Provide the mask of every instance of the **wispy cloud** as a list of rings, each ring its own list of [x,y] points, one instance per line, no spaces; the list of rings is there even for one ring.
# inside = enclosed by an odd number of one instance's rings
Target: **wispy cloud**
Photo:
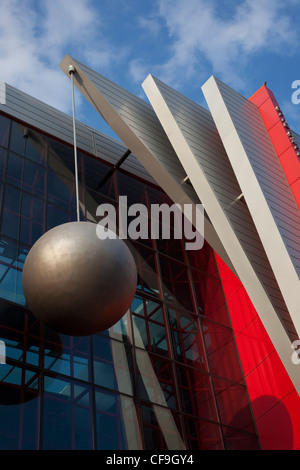
[[[103,21],[91,0],[0,0],[0,78],[10,84],[66,112],[70,111],[70,96],[69,81],[59,69],[58,65],[66,53],[70,53],[80,60],[85,61],[93,67],[97,62],[102,64],[103,71],[109,67],[113,61],[117,61],[119,56],[122,52],[122,46],[118,52],[109,44],[102,32]]]
[[[211,72],[235,87],[242,87],[243,70],[246,66],[257,53],[270,51],[276,54],[287,53],[287,49],[295,48],[299,38],[298,27],[291,22],[293,9],[287,8],[294,5],[294,0],[287,0],[283,3],[279,0],[246,0],[239,2],[226,1],[220,7],[220,1],[214,0],[158,0],[158,17],[164,21],[164,27],[171,41],[168,60],[157,65],[153,71],[163,80],[175,86],[193,77],[201,75],[201,70],[210,68]],[[131,72],[136,78],[146,71],[146,62],[135,60],[131,65]]]

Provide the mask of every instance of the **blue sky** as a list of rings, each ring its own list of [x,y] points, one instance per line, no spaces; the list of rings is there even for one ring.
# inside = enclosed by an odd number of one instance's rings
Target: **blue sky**
[[[300,106],[292,103],[292,82],[300,79],[299,47],[300,43],[300,0],[176,0],[0,0],[0,79],[71,115],[71,92],[69,80],[59,68],[59,64],[66,52],[140,97],[147,99],[140,85],[150,72],[196,102],[205,105],[201,89],[202,84],[213,74],[248,98],[266,81],[274,93],[291,128],[300,133]],[[110,132],[102,120],[81,95],[76,93],[76,117],[104,132]]]

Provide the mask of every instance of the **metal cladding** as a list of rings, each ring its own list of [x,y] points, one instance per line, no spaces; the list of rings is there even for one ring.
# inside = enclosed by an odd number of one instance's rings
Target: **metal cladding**
[[[142,85],[152,106],[67,55],[60,65],[68,77],[68,65],[74,62],[78,71],[76,86],[90,102],[129,148],[134,152],[135,156],[170,197],[177,203],[200,200],[204,205],[208,220],[204,233],[206,240],[242,282],[276,349],[298,393],[300,393],[300,375],[291,360],[291,343],[300,336],[299,285],[300,213],[261,118],[255,105],[213,77],[202,87],[210,111],[206,110],[150,75]],[[184,184],[187,175],[191,183],[190,189]]]
[[[109,328],[123,317],[130,306],[136,290],[137,278],[136,266],[132,255],[124,241],[118,238],[112,239],[108,238],[102,239],[98,238],[96,231],[104,231],[103,226],[88,222],[71,222],[56,227],[45,233],[32,247],[25,261],[22,280],[24,294],[29,307],[35,316],[47,326],[61,333],[77,336],[94,334]]]

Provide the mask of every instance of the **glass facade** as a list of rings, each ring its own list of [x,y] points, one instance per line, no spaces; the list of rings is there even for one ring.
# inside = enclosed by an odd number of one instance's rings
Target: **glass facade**
[[[0,338],[6,344],[6,364],[0,364],[0,449],[76,449],[131,450],[135,449],[166,450],[260,449],[259,443],[213,251],[207,244],[199,251],[184,251],[184,240],[129,240],[128,244],[135,258],[138,270],[138,282],[136,294],[130,310],[114,327],[100,334],[86,337],[74,337],[61,335],[45,327],[26,309],[21,280],[23,263],[31,246],[44,232],[57,225],[76,220],[76,207],[73,168],[73,149],[64,143],[4,116],[0,115]],[[106,163],[79,150],[78,155],[81,219],[97,222],[96,209],[99,204],[108,202],[118,207],[118,196],[128,196],[128,205],[135,203],[145,204],[171,202],[160,189],[119,169],[99,187],[100,183],[112,168]]]

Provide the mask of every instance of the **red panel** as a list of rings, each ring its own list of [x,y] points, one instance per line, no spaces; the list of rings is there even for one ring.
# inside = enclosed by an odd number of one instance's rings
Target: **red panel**
[[[280,160],[283,169],[286,175],[299,208],[300,208],[300,195],[299,182],[295,185],[293,184],[300,176],[300,160],[297,155],[289,136],[287,134],[288,132],[292,132],[288,127],[284,127],[283,123],[280,118],[284,118],[284,114],[284,110],[280,110],[283,114],[283,115],[279,117],[278,110],[275,109],[278,104],[271,90],[264,86],[253,95],[249,100],[257,105],[270,137],[276,152]],[[278,116],[278,121],[276,124],[276,113]]]
[[[271,354],[252,371],[246,378],[248,390],[252,405],[255,418],[257,419],[267,411],[263,402],[258,403],[253,401],[265,395],[272,396],[279,402],[281,400],[289,393],[295,389],[275,349]],[[297,403],[299,407],[300,398]]]
[[[269,97],[269,95],[265,86],[263,86],[253,94],[249,100],[253,102],[258,107],[262,105]]]
[[[279,158],[281,154],[289,148],[292,148],[291,143],[288,136],[287,135],[287,131],[286,129],[282,124],[280,120],[278,123],[269,130],[269,135],[272,141],[274,147]]]
[[[300,164],[299,159],[296,154],[296,153],[292,147],[289,147],[286,151],[281,154],[280,159],[281,164],[284,169],[287,179],[290,185],[291,186],[296,180],[300,178]]]
[[[273,351],[274,347],[261,321],[257,316],[236,338],[237,345],[240,355],[244,358],[243,362],[243,366],[244,374],[247,375]]]
[[[230,298],[227,302],[228,307],[231,319],[232,326],[234,331],[235,335],[237,335],[251,322],[257,317],[257,313],[253,306],[253,305],[243,287],[241,287],[236,293],[235,295]]]
[[[230,299],[236,292],[238,290],[242,287],[242,284],[238,278],[234,275],[230,269],[219,256],[215,253],[217,264],[221,278],[226,299]]]
[[[262,118],[267,129],[268,130],[270,130],[273,126],[279,122],[281,123],[280,117],[275,109],[273,104],[270,98],[269,98],[260,106],[259,110],[261,114]]]
[[[291,409],[286,407],[285,401],[279,402],[274,405],[272,396],[266,396],[257,401],[263,401],[267,404],[266,408],[270,410],[256,422],[262,448],[265,450],[289,450],[298,449],[295,446],[297,440],[297,434],[299,435],[299,424],[293,422],[293,413],[291,413]],[[298,428],[298,434],[294,431]]]

